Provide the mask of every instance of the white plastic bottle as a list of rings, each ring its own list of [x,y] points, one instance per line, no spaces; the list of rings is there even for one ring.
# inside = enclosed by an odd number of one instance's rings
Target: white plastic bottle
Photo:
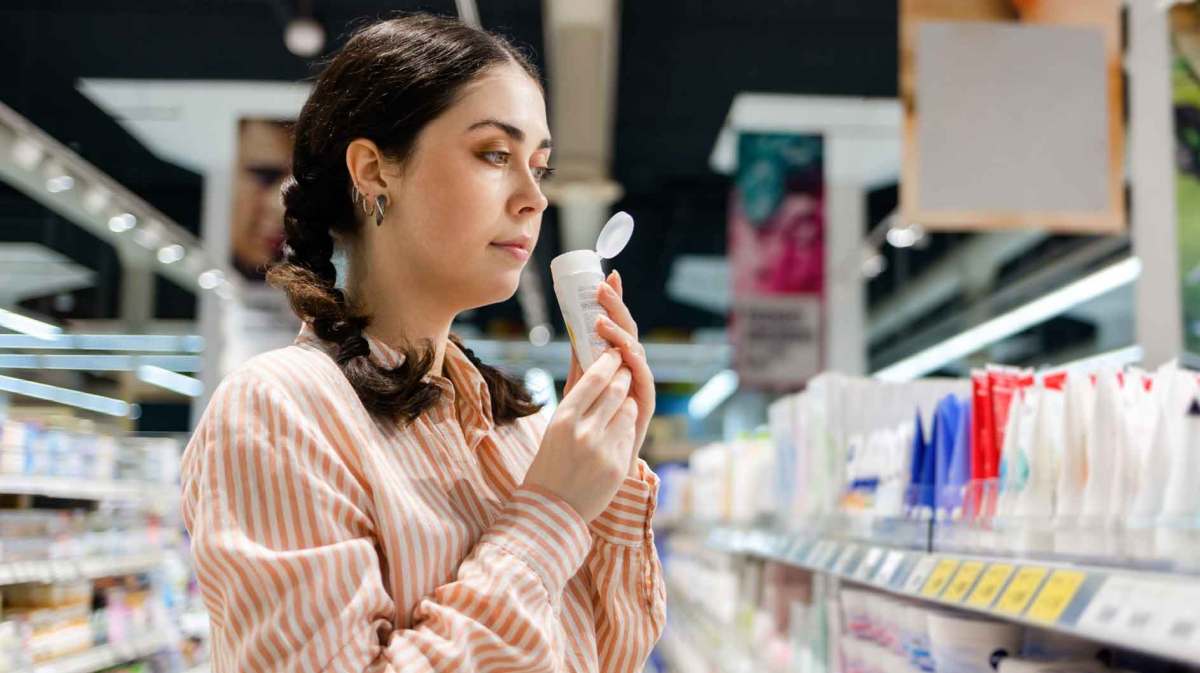
[[[618,212],[609,219],[599,236],[595,250],[577,250],[564,253],[551,260],[551,270],[554,289],[574,351],[582,369],[586,370],[610,345],[596,332],[596,321],[605,312],[598,302],[598,290],[605,278],[600,259],[611,259],[621,252],[632,236],[634,221],[626,212]]]

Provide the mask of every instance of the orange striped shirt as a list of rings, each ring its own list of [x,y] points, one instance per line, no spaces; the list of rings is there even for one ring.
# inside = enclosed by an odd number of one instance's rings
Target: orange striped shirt
[[[565,502],[550,492],[519,486],[539,446],[545,423],[540,413],[503,426],[493,425],[486,383],[454,343],[447,345],[445,375],[427,377],[443,391],[440,402],[411,424],[378,422],[369,415],[319,339],[306,324],[293,345],[257,356],[229,375],[216,390],[186,450],[183,465],[183,509],[203,598],[211,619],[213,670],[218,673],[281,671],[639,672],[664,624],[665,592],[650,525],[656,502],[657,478],[642,461],[638,477],[627,477],[607,511],[589,525]],[[369,337],[373,360],[392,367],[401,360],[395,350]]]

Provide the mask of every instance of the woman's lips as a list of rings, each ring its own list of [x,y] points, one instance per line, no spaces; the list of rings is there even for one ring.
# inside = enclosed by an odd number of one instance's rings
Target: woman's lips
[[[522,243],[492,243],[491,246],[504,251],[511,255],[516,259],[520,261],[527,261],[530,255],[530,250]]]

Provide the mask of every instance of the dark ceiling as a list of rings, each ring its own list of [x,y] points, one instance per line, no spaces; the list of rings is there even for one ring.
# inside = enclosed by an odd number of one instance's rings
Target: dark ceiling
[[[645,329],[665,335],[724,324],[724,317],[670,301],[663,291],[672,259],[681,254],[724,254],[728,180],[710,171],[707,159],[732,97],[740,91],[879,96],[896,95],[896,0],[746,0],[731,2],[672,0],[622,3],[614,174],[628,194],[619,206],[638,217],[639,233],[617,264],[629,286],[642,289],[629,300]],[[198,229],[201,178],[156,158],[74,88],[81,77],[180,79],[299,80],[313,75],[314,65],[287,52],[281,36],[293,2],[257,0],[6,0],[0,3],[0,53],[6,66],[0,77],[0,99],[188,228]],[[97,254],[98,243],[12,191],[0,189],[0,240],[28,240],[30,236],[100,272],[101,287],[76,306],[92,304],[92,311],[113,311],[119,278],[109,253]],[[542,55],[542,3],[535,0],[503,1],[479,1],[482,24],[530,47],[540,62]],[[316,15],[331,36],[342,36],[357,23],[398,10],[426,10],[453,15],[454,2],[375,2],[364,0],[314,1]],[[493,328],[520,321],[515,301],[476,314],[480,327]],[[165,288],[159,314],[187,314],[192,309],[185,291]],[[552,212],[537,254],[542,268],[558,250]],[[891,208],[877,198],[870,205],[877,217]]]

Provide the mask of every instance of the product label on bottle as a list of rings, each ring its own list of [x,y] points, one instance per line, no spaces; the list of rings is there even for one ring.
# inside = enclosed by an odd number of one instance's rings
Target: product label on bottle
[[[598,301],[597,294],[600,285],[585,285],[579,288],[577,298],[582,314],[583,326],[586,330],[588,345],[591,349],[593,356],[597,357],[608,348],[608,343],[599,336],[595,328],[597,320],[606,313]]]

